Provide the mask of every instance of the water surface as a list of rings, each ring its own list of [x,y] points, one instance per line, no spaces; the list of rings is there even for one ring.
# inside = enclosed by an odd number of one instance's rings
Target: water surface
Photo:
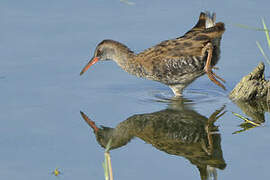
[[[4,1],[0,2],[1,22],[1,63],[0,79],[1,95],[0,160],[0,176],[11,180],[22,179],[56,179],[51,173],[57,166],[62,173],[59,178],[68,179],[103,179],[102,161],[104,149],[100,147],[92,131],[80,116],[80,111],[84,112],[99,125],[114,127],[136,114],[147,114],[167,110],[172,104],[169,100],[172,96],[170,89],[159,83],[137,78],[127,74],[113,62],[96,63],[84,76],[79,76],[81,69],[92,55],[95,47],[102,40],[108,38],[125,43],[135,52],[139,52],[163,40],[180,36],[196,23],[200,11],[208,10],[217,12],[217,20],[226,23],[226,30],[222,40],[222,53],[217,74],[225,79],[228,91],[225,92],[214,84],[206,77],[201,77],[188,87],[183,96],[188,100],[184,103],[198,116],[207,119],[217,110],[225,106],[226,113],[214,123],[219,127],[220,147],[226,168],[217,169],[218,179],[269,179],[268,166],[269,139],[269,114],[265,113],[265,121],[262,126],[236,134],[231,134],[242,128],[238,126],[244,121],[231,114],[235,112],[247,116],[239,107],[227,98],[228,93],[239,80],[256,66],[263,58],[256,47],[255,40],[261,42],[266,51],[265,37],[263,33],[237,27],[233,24],[242,24],[261,27],[260,17],[264,17],[270,24],[269,9],[269,2],[265,0],[258,3],[251,1],[193,1],[132,1],[136,4],[132,6],[116,1],[93,0],[80,2],[70,1],[61,2],[53,1]],[[198,168],[185,157],[166,153],[140,138],[135,138],[125,146],[111,151],[113,170],[116,179],[200,179]],[[265,72],[269,72],[268,65]]]

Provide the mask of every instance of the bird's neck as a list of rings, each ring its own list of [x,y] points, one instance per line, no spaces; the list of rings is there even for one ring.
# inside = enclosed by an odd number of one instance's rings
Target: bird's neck
[[[107,58],[110,59],[111,59],[116,62],[119,66],[127,72],[133,75],[135,75],[139,77],[143,77],[145,74],[140,62],[136,59],[136,54],[123,44],[118,42],[116,42],[114,47],[112,51],[108,54]]]
[[[110,59],[115,61],[117,64],[123,68],[123,67],[127,66],[127,65],[131,59],[135,56],[134,52],[131,51],[128,47],[123,44],[119,42],[114,41],[112,46],[111,47],[107,49],[106,59]]]

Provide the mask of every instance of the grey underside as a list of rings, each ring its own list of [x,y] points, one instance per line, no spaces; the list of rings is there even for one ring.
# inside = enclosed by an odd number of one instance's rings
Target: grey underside
[[[205,61],[200,57],[189,56],[184,59],[177,60],[177,59],[172,60],[168,60],[166,64],[161,68],[159,68],[154,63],[153,70],[153,75],[146,76],[147,79],[149,79],[157,81],[167,85],[173,90],[174,94],[179,95],[181,95],[183,89],[191,83],[196,79],[201,76],[205,73],[204,71]]]

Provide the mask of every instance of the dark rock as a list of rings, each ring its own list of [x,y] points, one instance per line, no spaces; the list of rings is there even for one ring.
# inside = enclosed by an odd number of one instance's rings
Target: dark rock
[[[256,100],[263,101],[267,102],[270,98],[270,96],[268,92],[268,89],[270,89],[270,82],[266,80],[265,81],[264,72],[265,67],[263,62],[260,62],[256,68],[249,74],[248,75],[243,77],[242,79],[235,87],[231,92],[229,96],[233,101],[240,101],[238,100],[245,101],[258,101]]]

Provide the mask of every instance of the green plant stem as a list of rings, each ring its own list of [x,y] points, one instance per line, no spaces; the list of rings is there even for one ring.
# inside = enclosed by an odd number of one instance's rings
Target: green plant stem
[[[269,58],[265,53],[262,47],[258,41],[256,41],[256,43],[258,47],[261,52],[261,53],[264,57],[269,65],[270,65],[270,59]]]
[[[113,180],[113,176],[112,169],[111,160],[109,152],[105,152],[105,154],[108,165],[109,174],[110,180]]]
[[[238,117],[251,124],[256,126],[260,126],[260,124],[258,124],[246,118],[241,115],[234,112],[232,112],[234,115]]]
[[[269,32],[267,31],[265,31],[266,37],[267,39],[268,47],[270,50],[270,41]],[[264,29],[267,29],[267,27],[263,18],[262,17],[262,22]]]

